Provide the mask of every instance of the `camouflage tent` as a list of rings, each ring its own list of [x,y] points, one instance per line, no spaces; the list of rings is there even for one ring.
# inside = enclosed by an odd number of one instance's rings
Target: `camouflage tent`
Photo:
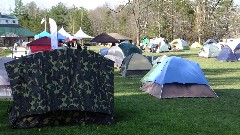
[[[4,64],[5,65],[10,81],[12,91],[13,101],[9,117],[11,127],[16,128],[22,128],[39,127],[51,125],[56,125],[88,124],[109,124],[113,123],[114,101],[114,73],[113,62],[104,58],[100,55],[92,51],[72,49],[68,49],[66,50],[59,50],[39,52]]]

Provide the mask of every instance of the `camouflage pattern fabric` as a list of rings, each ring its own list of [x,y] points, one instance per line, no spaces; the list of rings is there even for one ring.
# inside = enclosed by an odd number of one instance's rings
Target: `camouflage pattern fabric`
[[[19,128],[40,127],[50,125],[86,124],[90,123],[103,124],[113,124],[114,104],[114,73],[113,62],[92,51],[73,49],[67,49],[65,50],[57,50],[40,52],[6,63],[5,66],[9,76],[13,99],[12,108],[9,115],[10,125],[14,128]]]

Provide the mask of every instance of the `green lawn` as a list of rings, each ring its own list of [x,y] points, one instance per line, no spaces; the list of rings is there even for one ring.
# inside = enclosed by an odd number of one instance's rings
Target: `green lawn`
[[[158,99],[150,95],[139,90],[141,78],[124,78],[119,75],[117,69],[115,75],[115,124],[109,126],[103,125],[68,126],[56,127],[45,127],[40,129],[36,128],[30,129],[12,129],[9,127],[7,110],[9,102],[7,101],[0,101],[0,134],[13,135],[39,135],[45,134],[74,135],[78,134],[85,135],[161,135],[238,135],[240,134],[240,71],[240,62],[220,62],[215,60],[215,58],[202,58],[197,55],[199,49],[193,49],[182,52],[170,52],[153,54],[151,53],[145,53],[143,54],[157,56],[165,54],[168,55],[173,55],[183,57],[198,62],[202,68],[209,82],[219,97],[220,98],[189,98],[167,99]],[[94,47],[89,47],[92,50],[98,51],[101,47],[96,48]]]
[[[12,53],[11,50],[4,50],[0,48],[0,57],[3,57],[8,55]]]

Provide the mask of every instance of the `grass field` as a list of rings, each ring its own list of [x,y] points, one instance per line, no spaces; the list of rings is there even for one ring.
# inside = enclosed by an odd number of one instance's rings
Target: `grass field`
[[[3,100],[0,101],[0,135],[40,135],[44,134],[48,135],[74,135],[78,134],[85,135],[239,135],[240,133],[240,69],[239,71],[240,63],[238,62],[220,62],[215,60],[215,58],[202,58],[197,55],[199,49],[193,49],[182,52],[170,52],[153,54],[151,53],[143,53],[146,55],[152,55],[157,56],[165,54],[170,55],[179,56],[199,63],[212,87],[220,98],[189,98],[167,99],[158,99],[150,95],[139,90],[141,78],[124,78],[119,75],[117,69],[115,75],[115,95],[115,124],[109,126],[103,125],[66,126],[58,127],[45,127],[40,129],[36,128],[30,129],[11,129],[9,126],[7,110],[9,101]],[[91,50],[97,51],[102,47],[90,47]]]
[[[11,54],[11,50],[4,50],[0,48],[0,57],[3,57],[7,55]]]

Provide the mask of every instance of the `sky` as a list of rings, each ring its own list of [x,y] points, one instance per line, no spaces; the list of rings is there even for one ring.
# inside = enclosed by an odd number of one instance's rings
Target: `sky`
[[[56,5],[60,2],[64,3],[67,7],[71,7],[73,4],[78,7],[83,7],[89,10],[94,9],[107,3],[108,3],[109,7],[113,8],[120,4],[124,4],[129,0],[22,0],[22,1],[24,5],[32,1],[36,1],[34,2],[42,9],[48,8],[48,9]],[[10,8],[13,9],[14,9],[15,5],[14,7],[15,0],[1,0],[0,5],[0,11],[4,13],[8,13]],[[240,0],[234,0],[234,2],[240,5]]]
[[[33,1],[42,9],[48,8],[48,9],[56,5],[60,2],[64,3],[67,7],[72,7],[74,5],[78,7],[83,7],[89,10],[94,9],[107,3],[108,3],[109,7],[113,8],[120,4],[124,4],[129,0],[22,0],[22,1],[24,5],[32,1]],[[15,5],[15,0],[1,0],[0,5],[0,11],[5,12],[9,12],[9,8],[14,9]]]

